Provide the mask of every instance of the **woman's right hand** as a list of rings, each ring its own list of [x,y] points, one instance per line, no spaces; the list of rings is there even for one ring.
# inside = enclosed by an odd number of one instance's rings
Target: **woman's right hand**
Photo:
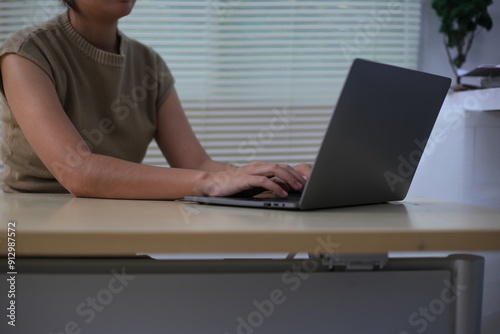
[[[230,196],[254,188],[261,188],[271,191],[280,197],[287,197],[289,187],[301,192],[307,180],[297,170],[290,166],[285,164],[281,164],[260,162],[253,162],[249,164],[241,167],[232,167],[226,171],[208,172],[207,176],[200,188],[203,195],[212,196]],[[273,178],[281,181],[276,182]]]

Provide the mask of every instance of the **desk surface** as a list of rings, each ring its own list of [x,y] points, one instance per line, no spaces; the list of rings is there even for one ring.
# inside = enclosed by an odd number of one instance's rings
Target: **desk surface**
[[[62,255],[69,256],[119,256],[140,253],[239,253],[280,252],[363,253],[383,253],[391,251],[449,251],[500,250],[500,210],[455,203],[418,198],[412,198],[396,203],[300,212],[208,206],[185,202],[113,200],[74,198],[69,195],[41,194],[0,194],[0,234],[1,254],[6,254],[7,225],[9,221],[16,221],[16,256]]]

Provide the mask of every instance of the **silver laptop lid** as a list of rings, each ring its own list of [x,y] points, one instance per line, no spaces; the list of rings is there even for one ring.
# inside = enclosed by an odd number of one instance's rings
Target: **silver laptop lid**
[[[360,59],[356,59],[353,63],[339,98],[309,179],[300,201],[300,210],[377,203],[404,199],[407,193],[426,144],[451,83],[449,78]]]

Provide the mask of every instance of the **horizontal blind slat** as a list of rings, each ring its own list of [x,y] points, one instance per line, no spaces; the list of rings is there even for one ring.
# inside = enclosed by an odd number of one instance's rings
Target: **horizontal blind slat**
[[[119,28],[127,35],[152,47],[164,58],[176,79],[176,85],[188,117],[199,139],[213,157],[225,161],[247,163],[251,157],[260,160],[293,163],[313,161],[353,57],[361,57],[414,69],[417,65],[420,28],[420,0],[408,0],[399,2],[375,0],[369,1],[311,1],[299,0],[264,1],[219,0],[151,1],[143,0],[137,2],[132,15],[121,20]],[[55,1],[0,1],[0,42],[22,27],[42,22],[62,11]],[[157,144],[153,141],[143,163],[162,166],[168,166]],[[281,116],[284,127],[272,127]]]

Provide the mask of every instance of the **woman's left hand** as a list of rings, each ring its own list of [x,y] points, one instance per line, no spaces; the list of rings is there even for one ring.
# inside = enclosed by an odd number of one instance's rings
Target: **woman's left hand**
[[[299,174],[303,176],[306,181],[309,178],[311,170],[312,170],[313,164],[303,163],[299,164],[294,166],[292,166]]]

